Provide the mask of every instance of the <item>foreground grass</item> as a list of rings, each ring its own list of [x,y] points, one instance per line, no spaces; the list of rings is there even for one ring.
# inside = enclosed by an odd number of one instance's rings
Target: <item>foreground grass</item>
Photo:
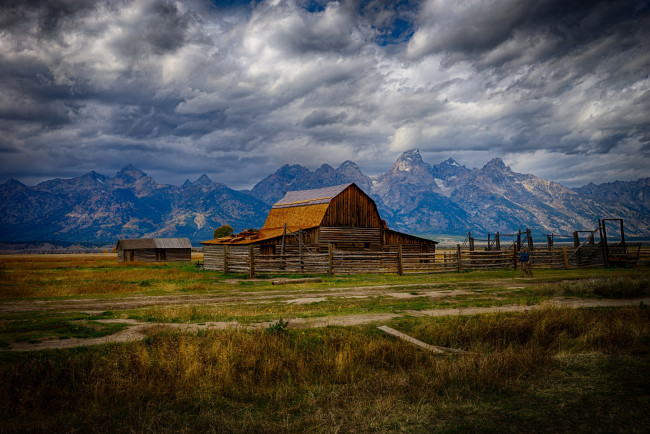
[[[646,432],[650,419],[646,411],[650,400],[650,309],[640,308],[585,310],[546,309],[516,314],[494,314],[466,317],[402,318],[388,324],[429,343],[466,349],[472,354],[440,357],[384,335],[373,327],[337,328],[269,332],[232,330],[203,332],[195,334],[156,333],[141,342],[26,354],[0,353],[0,408],[4,431],[246,431],[250,432],[337,431],[603,431]]]

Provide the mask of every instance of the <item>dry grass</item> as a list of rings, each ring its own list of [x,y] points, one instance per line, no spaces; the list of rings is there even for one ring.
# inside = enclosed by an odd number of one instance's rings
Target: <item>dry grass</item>
[[[18,298],[51,297],[101,294],[109,295],[134,293],[153,290],[161,292],[165,292],[183,289],[188,285],[194,285],[194,290],[199,283],[206,281],[206,275],[195,271],[192,263],[178,264],[134,263],[126,264],[118,263],[114,255],[16,255],[0,257],[0,298]]]
[[[0,368],[0,412],[6,418],[4,427],[10,430],[61,430],[176,431],[323,431],[426,430],[440,426],[454,413],[453,407],[524,387],[542,387],[543,377],[554,370],[556,355],[588,353],[600,357],[644,357],[650,348],[650,312],[642,308],[600,311],[550,309],[519,314],[401,320],[393,326],[410,331],[430,344],[458,346],[473,351],[470,355],[439,357],[387,336],[370,327],[313,330],[273,333],[235,330],[202,332],[197,334],[155,333],[144,341],[124,345],[23,355],[2,353]],[[645,422],[621,420],[621,427]],[[508,419],[503,426],[491,426],[498,431],[508,428]]]
[[[593,278],[576,281],[567,281],[548,284],[534,290],[536,294],[547,296],[597,296],[607,298],[620,298],[641,297],[650,293],[650,278],[646,275],[639,276],[618,276],[603,278]]]

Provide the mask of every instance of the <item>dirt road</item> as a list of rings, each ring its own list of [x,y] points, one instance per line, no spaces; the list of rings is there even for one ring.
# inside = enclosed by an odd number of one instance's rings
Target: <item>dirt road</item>
[[[500,312],[519,312],[548,307],[577,308],[596,307],[633,306],[641,304],[650,304],[650,296],[645,298],[608,300],[604,299],[554,299],[538,305],[510,305],[495,307],[479,307],[440,309],[412,311],[403,311],[399,313],[375,314],[363,314],[309,318],[297,318],[289,320],[288,328],[313,328],[329,326],[351,326],[372,323],[377,323],[403,316],[433,316],[466,315]],[[38,343],[30,343],[24,342],[12,344],[11,351],[32,351],[48,349],[68,348],[91,345],[140,340],[149,334],[164,330],[178,330],[184,332],[194,332],[205,329],[221,329],[242,327],[248,329],[256,329],[268,327],[272,323],[265,322],[248,325],[242,325],[236,322],[211,322],[196,324],[160,323],[149,323],[126,319],[98,320],[105,323],[115,322],[128,324],[126,329],[108,336],[97,338],[46,339]]]

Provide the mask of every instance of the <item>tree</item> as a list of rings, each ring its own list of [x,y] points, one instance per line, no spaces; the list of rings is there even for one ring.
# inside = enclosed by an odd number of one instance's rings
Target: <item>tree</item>
[[[232,227],[228,225],[224,225],[214,230],[213,238],[220,238],[225,237],[231,235],[234,231]]]

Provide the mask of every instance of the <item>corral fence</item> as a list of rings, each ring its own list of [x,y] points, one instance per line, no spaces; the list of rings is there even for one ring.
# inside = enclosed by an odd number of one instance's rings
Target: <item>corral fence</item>
[[[325,252],[305,251],[299,254],[263,254],[260,248],[253,245],[245,246],[211,245],[204,248],[204,268],[229,273],[245,273],[252,277],[258,274],[325,274],[390,273],[405,274],[455,272],[466,270],[494,270],[517,269],[519,265],[519,251],[515,249],[501,250],[470,251],[462,249],[460,244],[454,249],[432,253],[421,253],[405,251],[401,245],[385,246],[380,250],[337,250],[332,243]],[[607,265],[602,247],[594,246],[582,247],[574,250],[566,246],[560,246],[549,249],[529,251],[530,258],[535,268],[554,269],[567,269]],[[628,245],[628,264],[646,266],[650,265],[650,246],[638,245]]]

